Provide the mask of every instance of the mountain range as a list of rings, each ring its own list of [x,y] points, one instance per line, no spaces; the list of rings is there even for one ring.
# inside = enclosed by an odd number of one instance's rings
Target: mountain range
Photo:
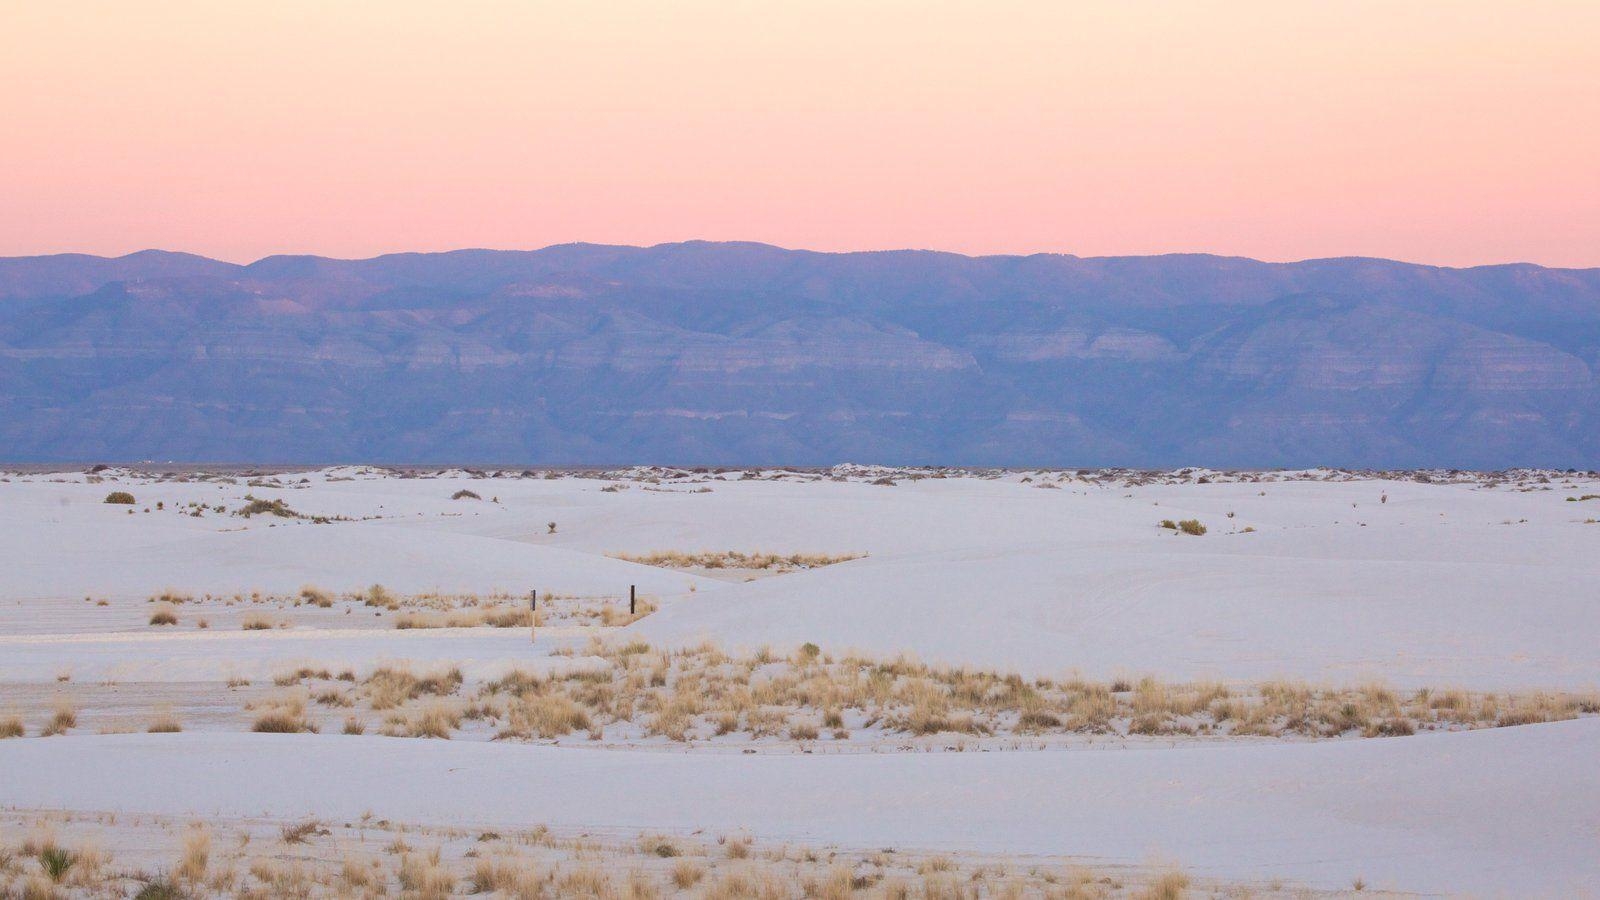
[[[1520,264],[1451,269],[1360,257],[1277,263],[1207,255],[1086,258],[1054,254],[974,257],[927,251],[816,253],[748,243],[688,242],[644,248],[568,243],[539,250],[402,253],[361,260],[275,255],[245,266],[161,250],[110,258],[74,254],[0,259],[0,459],[16,462],[167,461],[336,463],[825,465],[841,461],[972,465],[1294,467],[1596,467],[1600,462],[1600,272]]]

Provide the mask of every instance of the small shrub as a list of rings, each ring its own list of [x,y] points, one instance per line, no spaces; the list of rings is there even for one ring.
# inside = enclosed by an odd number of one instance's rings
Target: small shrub
[[[125,491],[113,491],[106,496],[103,502],[107,504],[132,505],[136,503],[134,496],[130,493]]]
[[[481,496],[470,490],[466,489],[462,489],[455,492],[451,497],[452,500],[461,500],[466,499],[481,500]]]
[[[315,586],[308,585],[301,588],[300,596],[303,601],[320,608],[330,608],[333,604],[333,595]]]
[[[179,622],[175,609],[169,605],[163,604],[155,609],[152,613],[149,619],[150,626],[158,626],[175,625]]]
[[[1206,527],[1196,519],[1181,520],[1177,524],[1178,530],[1186,534],[1197,536],[1204,535],[1207,531]]]

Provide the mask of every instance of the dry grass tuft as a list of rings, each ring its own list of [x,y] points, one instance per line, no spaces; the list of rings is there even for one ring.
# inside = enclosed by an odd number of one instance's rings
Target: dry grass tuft
[[[159,605],[153,610],[149,620],[150,625],[155,626],[176,625],[179,620],[175,608],[169,604],[164,603]]]
[[[462,717],[460,705],[440,700],[435,700],[421,708],[412,710],[409,714],[395,714],[385,722],[384,733],[390,735],[428,738],[449,739],[453,730],[460,728]]]
[[[378,711],[396,708],[411,700],[426,695],[443,697],[452,695],[459,689],[464,680],[461,670],[457,667],[420,676],[403,666],[385,666],[374,670],[362,683],[372,709]]]
[[[488,626],[499,628],[528,627],[534,623],[534,613],[529,608],[513,606],[495,606],[453,610],[442,612],[404,612],[394,619],[394,628],[403,630],[412,629],[457,628]]]
[[[697,862],[687,859],[680,859],[673,867],[671,875],[672,882],[678,889],[686,890],[696,885],[704,877],[705,871],[704,867]]]
[[[1159,876],[1139,895],[1142,900],[1180,900],[1187,894],[1187,890],[1191,882],[1189,877],[1180,871],[1168,871]]]
[[[536,898],[544,896],[542,881],[536,866],[531,860],[516,854],[497,854],[493,856],[481,857],[475,862],[470,880],[472,893],[496,893],[513,898]]]
[[[260,704],[263,708],[254,721],[251,731],[263,733],[289,733],[316,732],[316,727],[305,716],[305,698],[298,693],[281,695],[267,700]]]
[[[147,728],[147,733],[177,733],[182,731],[181,723],[174,712],[170,707],[161,707],[156,710],[154,717]]]
[[[509,725],[497,736],[503,738],[529,738],[552,739],[591,728],[591,717],[571,698],[558,694],[517,697],[507,710]]]
[[[0,716],[0,739],[23,737],[25,733],[24,723],[20,716],[12,714],[10,715]]]
[[[409,896],[424,900],[443,900],[453,894],[456,878],[449,870],[440,864],[440,852],[436,849],[428,855],[402,854],[398,874],[398,880],[401,887]]]
[[[275,623],[271,617],[263,613],[257,612],[248,612],[241,618],[241,626],[243,630],[270,630],[275,627]]]
[[[307,820],[303,822],[283,826],[280,830],[280,837],[285,844],[303,844],[313,837],[330,835],[330,831],[324,827],[316,820]]]
[[[70,700],[66,698],[59,698],[55,704],[53,713],[51,718],[41,731],[41,736],[53,736],[63,734],[77,726],[77,712]]]
[[[203,825],[195,824],[185,833],[181,846],[181,855],[178,863],[173,872],[174,877],[194,885],[202,884],[206,880],[210,858],[211,838],[210,830]]]

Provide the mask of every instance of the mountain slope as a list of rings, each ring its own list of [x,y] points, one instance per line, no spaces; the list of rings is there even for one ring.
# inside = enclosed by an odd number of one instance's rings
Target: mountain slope
[[[398,254],[365,260],[273,256],[246,266],[154,251],[113,259],[74,255],[0,260],[0,456],[11,460],[458,461],[521,463],[828,463],[844,460],[1002,464],[1466,466],[1592,466],[1600,462],[1600,270],[1559,270],[1523,265],[1449,269],[1362,258],[1278,264],[1203,255],[1086,259],[1068,256],[976,257],[917,251],[834,254],[698,242],[642,248],[571,244],[537,250]]]

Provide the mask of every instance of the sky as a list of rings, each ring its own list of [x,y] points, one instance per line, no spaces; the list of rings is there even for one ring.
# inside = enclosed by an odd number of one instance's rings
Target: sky
[[[650,2],[251,2],[0,0],[0,256],[72,251],[113,255],[156,246],[242,262],[282,251],[357,257],[402,250],[535,247],[570,241],[646,244],[689,239],[752,240],[819,250],[926,248],[963,252],[1109,255],[1201,251],[1277,260],[1364,254],[1451,266],[1520,261],[1600,267],[1600,2],[1566,2],[1145,2],[657,0]]]

